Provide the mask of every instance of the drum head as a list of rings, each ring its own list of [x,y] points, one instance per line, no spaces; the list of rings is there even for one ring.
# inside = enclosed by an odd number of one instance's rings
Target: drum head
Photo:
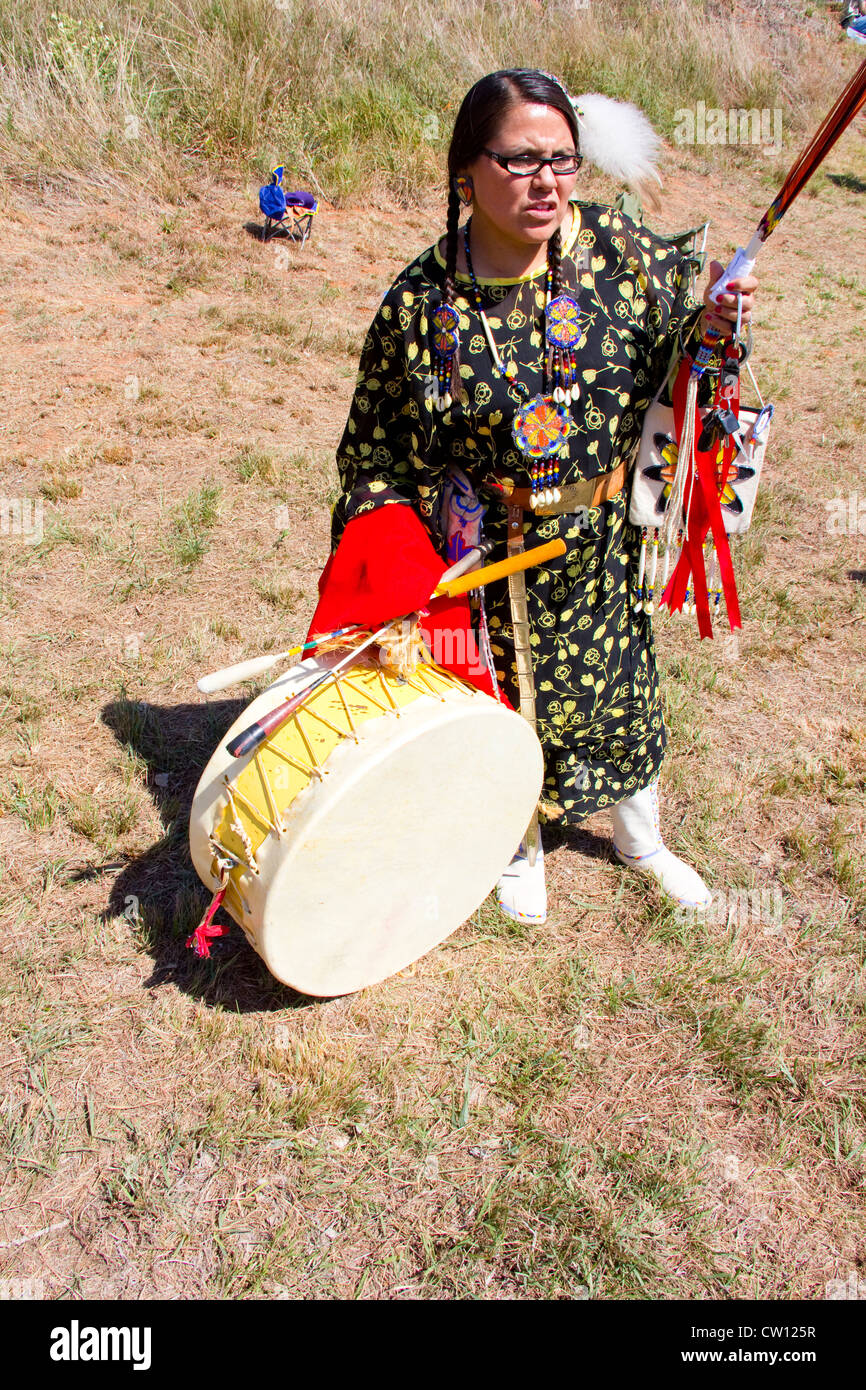
[[[482,694],[456,687],[446,701],[422,696],[399,714],[368,720],[357,743],[347,737],[330,755],[325,780],[312,782],[285,811],[286,836],[270,835],[256,852],[261,874],[245,881],[245,930],[275,976],[303,993],[324,997],[347,993],[378,982],[413,962],[452,933],[484,900],[519,844],[536,804],[543,776],[543,759],[537,737],[526,720]],[[262,711],[257,700],[231,729],[203,775],[191,818],[193,857],[200,874],[210,884],[212,853],[201,830],[213,826],[213,811],[224,772],[239,766],[225,754],[225,743]]]

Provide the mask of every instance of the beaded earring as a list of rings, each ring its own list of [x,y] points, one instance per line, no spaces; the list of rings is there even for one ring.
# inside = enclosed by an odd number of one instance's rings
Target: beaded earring
[[[463,206],[467,206],[471,204],[474,190],[472,179],[468,177],[457,175],[454,180],[454,187],[460,201]]]

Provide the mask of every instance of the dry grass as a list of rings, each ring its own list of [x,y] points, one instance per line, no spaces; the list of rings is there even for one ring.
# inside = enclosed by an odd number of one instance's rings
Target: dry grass
[[[822,1298],[828,1281],[862,1268],[866,1126],[864,1004],[866,701],[863,654],[866,595],[863,536],[827,531],[828,504],[863,478],[862,216],[863,140],[848,136],[813,197],[793,211],[764,253],[756,371],[780,404],[759,521],[737,555],[746,624],[738,642],[703,645],[677,622],[659,625],[671,738],[663,816],[669,842],[702,864],[721,899],[741,906],[700,925],[679,918],[608,859],[604,814],[573,835],[549,834],[551,922],[521,929],[485,904],[478,916],[406,974],[352,998],[310,1003],[278,985],[235,931],[200,964],[182,946],[207,900],[187,860],[186,819],[199,771],[242,700],[198,698],[196,676],[302,635],[327,547],[334,453],[352,388],[352,353],[390,276],[441,227],[439,205],[407,214],[385,199],[361,210],[324,209],[309,245],[284,263],[246,232],[255,188],[226,182],[188,205],[7,192],[2,260],[9,379],[0,493],[43,498],[43,540],[0,540],[0,867],[2,1058],[0,1273],[43,1277],[49,1297],[375,1297]],[[703,155],[669,152],[661,230],[711,214],[714,253],[726,253],[763,210],[768,186],[745,162],[714,183]],[[67,1219],[70,1225],[13,1247],[10,1243]],[[769,917],[742,904],[781,903]]]
[[[670,138],[678,110],[701,101],[725,108],[784,108],[784,120],[794,132],[810,124],[839,76],[841,35],[823,18],[787,1],[697,5],[684,0],[635,7],[629,0],[583,5],[568,1],[421,0],[412,6],[393,0],[220,0],[188,0],[150,7],[147,16],[124,0],[36,0],[28,6],[0,0],[0,88],[5,116],[0,129],[0,158],[8,175],[39,189],[86,181],[119,191],[129,177],[167,199],[180,201],[225,176],[286,163],[294,180],[339,203],[366,197],[370,187],[383,187],[403,203],[413,203],[437,174],[453,119],[455,96],[485,72],[508,66],[538,66],[559,73],[575,92],[596,90],[637,101]],[[174,290],[207,283],[212,261],[205,251],[175,266],[169,282]],[[142,254],[137,235],[130,231],[116,253],[129,264]],[[31,324],[31,334],[49,331],[44,321]]]

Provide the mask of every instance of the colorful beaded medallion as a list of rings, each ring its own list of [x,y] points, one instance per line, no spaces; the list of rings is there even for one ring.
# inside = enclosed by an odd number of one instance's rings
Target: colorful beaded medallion
[[[570,433],[571,419],[566,409],[550,397],[539,394],[532,398],[515,413],[512,431],[515,442],[527,457],[534,460],[549,460],[558,452]]]
[[[550,300],[546,308],[545,321],[546,342],[549,350],[554,381],[553,398],[557,403],[567,405],[578,398],[577,363],[575,354],[584,337],[579,306],[570,295],[560,294]]]
[[[434,407],[441,412],[449,408],[452,403],[450,384],[454,360],[459,344],[459,315],[456,309],[446,301],[438,305],[431,315],[435,356],[435,382]]]

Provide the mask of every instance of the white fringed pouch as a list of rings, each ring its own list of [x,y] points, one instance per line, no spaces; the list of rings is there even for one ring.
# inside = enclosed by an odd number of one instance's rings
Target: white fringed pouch
[[[678,456],[673,407],[660,403],[665,381],[647,411],[632,477],[628,521],[642,530],[635,609],[652,614],[678,560],[683,540],[682,513],[675,519],[668,515]],[[764,403],[750,369],[748,369],[762,408],[741,407],[737,410],[742,446],[731,461],[719,499],[725,531],[728,535],[744,534],[750,526],[762,469],[774,407]],[[712,608],[717,614],[722,594],[715,548],[710,534],[705,545],[706,572]],[[681,612],[694,612],[691,593]],[[702,422],[712,413],[709,405],[699,410]]]

